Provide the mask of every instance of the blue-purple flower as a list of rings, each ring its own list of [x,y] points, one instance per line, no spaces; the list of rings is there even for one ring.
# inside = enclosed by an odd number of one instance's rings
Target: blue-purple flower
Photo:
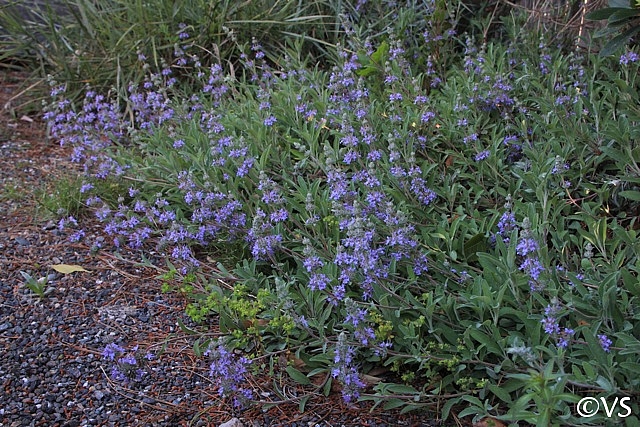
[[[597,337],[601,346],[604,351],[608,353],[610,352],[610,348],[613,343],[612,341],[607,335],[603,334],[598,334]]]
[[[621,65],[627,65],[630,63],[634,63],[640,61],[640,57],[636,52],[630,51],[621,55],[620,60],[621,61],[619,61]]]
[[[223,343],[218,342],[211,345],[205,353],[205,356],[209,356],[212,361],[210,367],[209,374],[218,390],[218,395],[226,397],[232,397],[233,407],[241,407],[248,400],[253,399],[253,394],[252,390],[245,387],[249,373],[248,368],[251,364],[250,360],[244,356],[237,355],[228,349]]]
[[[366,384],[362,381],[354,364],[355,349],[346,343],[346,335],[342,332],[338,338],[335,350],[334,361],[334,366],[331,371],[333,377],[339,380],[342,384],[342,396],[344,401],[348,403],[358,399],[360,396],[360,390],[364,388]]]
[[[486,159],[490,156],[490,151],[488,150],[483,150],[475,155],[474,160],[477,162],[479,162]]]
[[[573,329],[566,327],[561,327],[559,317],[561,313],[561,308],[559,304],[555,303],[555,304],[547,306],[544,311],[544,316],[541,321],[545,332],[555,338],[556,344],[559,348],[566,348],[569,344],[571,339],[575,332]]]
[[[277,118],[276,117],[271,115],[264,120],[264,125],[268,127],[270,127],[277,122]]]
[[[139,353],[139,348],[137,345],[128,350],[120,345],[114,343],[110,343],[105,346],[101,356],[106,360],[114,363],[111,369],[110,373],[113,380],[121,382],[126,382],[133,381],[140,382],[147,374],[144,368],[146,363],[154,359],[154,355],[148,352],[143,357]]]

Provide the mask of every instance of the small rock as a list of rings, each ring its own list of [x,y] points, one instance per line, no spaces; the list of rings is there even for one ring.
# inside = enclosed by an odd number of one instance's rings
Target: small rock
[[[219,427],[244,427],[243,423],[237,418],[234,417],[228,421],[220,425]]]
[[[42,411],[46,414],[52,414],[54,411],[54,407],[51,403],[47,402],[42,406]]]
[[[24,238],[22,237],[15,237],[14,240],[16,242],[20,245],[23,246],[29,246],[30,244],[30,242]]]
[[[75,367],[73,367],[68,370],[69,374],[76,378],[80,378],[82,375],[81,371],[77,368]]]
[[[55,229],[57,226],[55,222],[53,221],[48,221],[42,229],[46,231]]]
[[[0,332],[3,332],[9,329],[13,326],[10,322],[6,322],[2,324],[0,324]]]

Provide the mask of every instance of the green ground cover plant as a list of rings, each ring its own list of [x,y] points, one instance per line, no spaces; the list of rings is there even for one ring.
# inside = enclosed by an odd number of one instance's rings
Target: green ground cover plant
[[[199,60],[205,54],[184,25],[175,57],[155,71],[147,55],[135,55],[146,76],[128,85],[125,110],[117,97],[88,88],[82,105],[70,101],[63,84],[52,83],[53,102],[45,114],[54,136],[74,148],[73,159],[85,166],[85,181],[80,190],[112,239],[109,245],[143,250],[151,245],[167,255],[166,282],[175,282],[193,298],[187,314],[204,325],[216,322],[226,338],[199,340],[193,351],[211,359],[211,375],[222,399],[237,408],[259,401],[246,378],[251,372],[290,377],[309,391],[295,398],[302,411],[309,399],[328,394],[337,383],[346,402],[369,401],[388,409],[436,410],[443,419],[456,416],[546,425],[637,423],[640,341],[637,219],[640,206],[640,148],[638,144],[638,54],[632,50],[612,59],[561,48],[545,36],[524,29],[516,16],[504,22],[505,40],[477,42],[471,34],[458,34],[439,4],[429,4],[420,32],[409,35],[404,28],[364,38],[355,24],[347,33],[349,40],[335,48],[330,65],[318,66],[299,42],[289,44],[283,56],[265,48],[259,39],[236,46],[237,63]],[[583,397],[633,397],[631,416],[580,418],[574,406]],[[104,179],[125,187],[118,200],[103,198],[99,190]],[[74,241],[84,237],[71,221],[61,222]],[[210,259],[219,260],[215,274],[201,267]]]

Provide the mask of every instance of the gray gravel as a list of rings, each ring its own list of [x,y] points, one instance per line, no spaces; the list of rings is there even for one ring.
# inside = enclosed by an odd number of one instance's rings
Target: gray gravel
[[[4,242],[0,258],[3,274],[0,286],[0,426],[73,426],[182,425],[196,416],[200,408],[217,404],[206,395],[208,379],[195,374],[199,371],[206,375],[205,363],[187,358],[189,351],[173,352],[176,347],[188,350],[191,343],[175,324],[182,315],[182,303],[173,296],[160,294],[158,283],[148,276],[154,273],[112,260],[113,268],[105,267],[105,259],[81,255],[69,245],[63,245],[64,239],[56,229],[11,238],[17,227],[0,227],[0,241]],[[146,367],[148,373],[141,382],[119,383],[108,378],[112,363],[100,357],[107,343],[115,342],[125,347],[136,345],[157,353],[167,336],[174,339],[166,352]],[[24,279],[18,274],[21,269],[36,278],[48,276],[51,293],[42,300],[23,286]],[[67,275],[56,273],[47,266],[61,261],[68,264],[79,264],[92,272]],[[203,419],[198,425],[208,425]]]
[[[74,173],[66,152],[45,138],[42,124],[32,120],[21,120],[21,113],[12,116],[8,110],[0,109],[0,426],[182,426],[194,419],[193,425],[218,425],[197,414],[202,410],[221,406],[212,395],[205,362],[194,358],[191,350],[193,337],[187,335],[176,326],[178,319],[184,317],[184,300],[175,294],[162,294],[155,269],[137,267],[130,262],[120,261],[107,253],[91,256],[86,246],[69,243],[67,238],[34,202],[36,189],[47,188],[52,177]],[[104,348],[111,341],[129,348],[135,345],[156,354],[166,341],[166,352],[147,365],[148,375],[139,383],[122,384],[109,379],[111,364],[100,356]],[[20,88],[24,75],[0,75],[0,106],[4,106]],[[37,280],[46,277],[51,292],[42,300],[25,287],[22,271]],[[61,263],[80,265],[91,272],[65,275],[56,272],[50,265]],[[100,236],[100,226],[84,219],[88,235]],[[139,253],[123,253],[124,260],[139,260]]]

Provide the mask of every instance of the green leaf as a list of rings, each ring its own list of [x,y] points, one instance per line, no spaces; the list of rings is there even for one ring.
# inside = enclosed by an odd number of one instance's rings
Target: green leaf
[[[323,394],[325,397],[330,395],[332,383],[332,379],[330,376],[325,383],[323,389]]]
[[[378,48],[371,56],[371,60],[380,65],[384,64],[387,55],[389,51],[389,44],[385,41],[383,41]]]
[[[415,409],[423,408],[425,404],[417,404],[409,403],[407,402],[404,407],[400,410],[400,414],[402,415],[417,410]]]
[[[386,410],[394,409],[405,405],[406,403],[404,400],[396,398],[392,398],[385,402],[384,406],[382,407]]]
[[[330,359],[328,355],[324,353],[320,353],[318,354],[313,356],[309,358],[309,361],[321,364],[325,366],[331,364]]]
[[[496,396],[505,403],[510,404],[512,401],[511,397],[507,391],[502,388],[502,387],[495,384],[489,384],[488,389]]]
[[[473,396],[466,395],[462,396],[462,400],[466,401],[471,405],[458,413],[458,417],[462,418],[468,415],[474,415],[485,414],[485,409],[483,404],[477,397]]]
[[[194,352],[198,357],[202,357],[203,355],[207,350],[210,346],[211,342],[211,339],[207,338],[206,336],[202,336],[195,341],[193,346]]]
[[[597,374],[594,367],[589,363],[589,362],[585,361],[582,363],[582,367],[585,373],[585,376],[591,380],[595,378]]]
[[[615,8],[609,7],[608,8],[604,8],[596,10],[585,15],[586,19],[591,20],[603,20],[607,19],[616,12],[622,9],[618,8]]]
[[[596,383],[606,391],[610,393],[615,393],[616,391],[615,387],[613,386],[609,380],[601,376],[600,376],[596,379]]]
[[[420,393],[414,387],[406,385],[398,384],[384,384],[384,391],[388,393],[399,394],[415,394]]]
[[[311,382],[309,378],[305,375],[296,369],[292,366],[286,366],[286,371],[293,380],[302,385],[309,385]]]
[[[462,399],[467,402],[479,408],[483,408],[484,405],[482,403],[478,398],[474,396],[466,395],[467,396],[462,396]]]
[[[446,421],[449,416],[449,414],[452,408],[455,404],[459,403],[459,399],[451,399],[451,398],[447,400],[442,409],[442,419]]]
[[[462,418],[469,415],[475,415],[481,413],[478,409],[478,408],[471,406],[472,407],[468,407],[458,413],[458,417],[461,418]]]
[[[264,170],[268,169],[270,152],[271,152],[271,145],[269,144],[262,148],[263,150],[262,154],[260,158],[259,163],[261,170]]]
[[[357,70],[356,69],[356,73],[358,76],[367,77],[376,73],[380,71],[379,70],[378,67],[368,65],[364,67]]]
[[[630,362],[620,362],[620,367],[629,371],[635,374],[640,371],[640,363]]]
[[[623,288],[629,291],[633,295],[637,297],[640,296],[640,285],[638,282],[636,277],[626,268],[622,268],[620,271],[623,283]]]
[[[625,45],[627,44],[630,38],[640,31],[640,25],[633,27],[629,30],[624,33],[617,36],[613,39],[607,43],[600,53],[599,56],[603,57],[608,56],[614,53],[619,50]]]
[[[371,62],[371,60],[367,54],[363,51],[359,51],[357,54],[359,64],[364,68],[365,67],[370,66]]]
[[[608,5],[609,7],[618,9],[623,8],[621,9],[626,9],[631,8],[631,2],[628,0],[609,0]]]
[[[463,246],[463,252],[465,257],[468,262],[472,262],[473,258],[477,259],[476,252],[486,252],[488,247],[485,237],[483,233],[478,233],[465,242]]]
[[[621,29],[617,26],[610,26],[612,25],[605,27],[599,29],[594,32],[594,37],[597,38],[607,38],[619,33]]]
[[[199,333],[198,332],[187,327],[184,323],[179,317],[177,320],[178,325],[182,331],[190,335],[196,335]]]
[[[498,259],[492,255],[485,253],[479,252],[481,253],[476,253],[480,264],[487,273],[492,273],[495,275],[499,275],[498,270],[503,268],[502,261]]]
[[[489,336],[485,334],[479,330],[472,327],[471,326],[468,330],[470,336],[474,339],[480,343],[490,352],[497,355],[502,356],[504,353],[498,344]]]
[[[625,191],[620,191],[619,195],[627,199],[635,201],[640,201],[640,191],[632,190],[629,190]]]
[[[358,55],[360,63],[362,67],[360,69],[356,70],[356,74],[363,77],[366,77],[380,72],[388,54],[389,50],[389,44],[383,41],[376,51],[369,57],[367,57],[361,54]]]
[[[307,374],[307,377],[312,377],[316,375],[317,375],[328,372],[326,367],[320,367],[312,370]]]
[[[635,17],[640,15],[640,10],[636,9],[620,9],[613,13],[608,19],[609,24],[615,23],[628,20],[630,18]]]
[[[300,399],[299,406],[299,411],[300,413],[304,413],[305,407],[308,400],[310,399],[311,395],[305,395]]]
[[[607,146],[603,146],[599,148],[605,155],[613,159],[623,165],[627,163],[629,159],[628,158],[623,152],[614,148]]]
[[[623,347],[617,354],[624,355],[630,354],[635,355],[640,354],[640,341],[633,337],[626,335],[621,335],[617,338],[621,339],[622,343],[623,344],[619,347]]]

